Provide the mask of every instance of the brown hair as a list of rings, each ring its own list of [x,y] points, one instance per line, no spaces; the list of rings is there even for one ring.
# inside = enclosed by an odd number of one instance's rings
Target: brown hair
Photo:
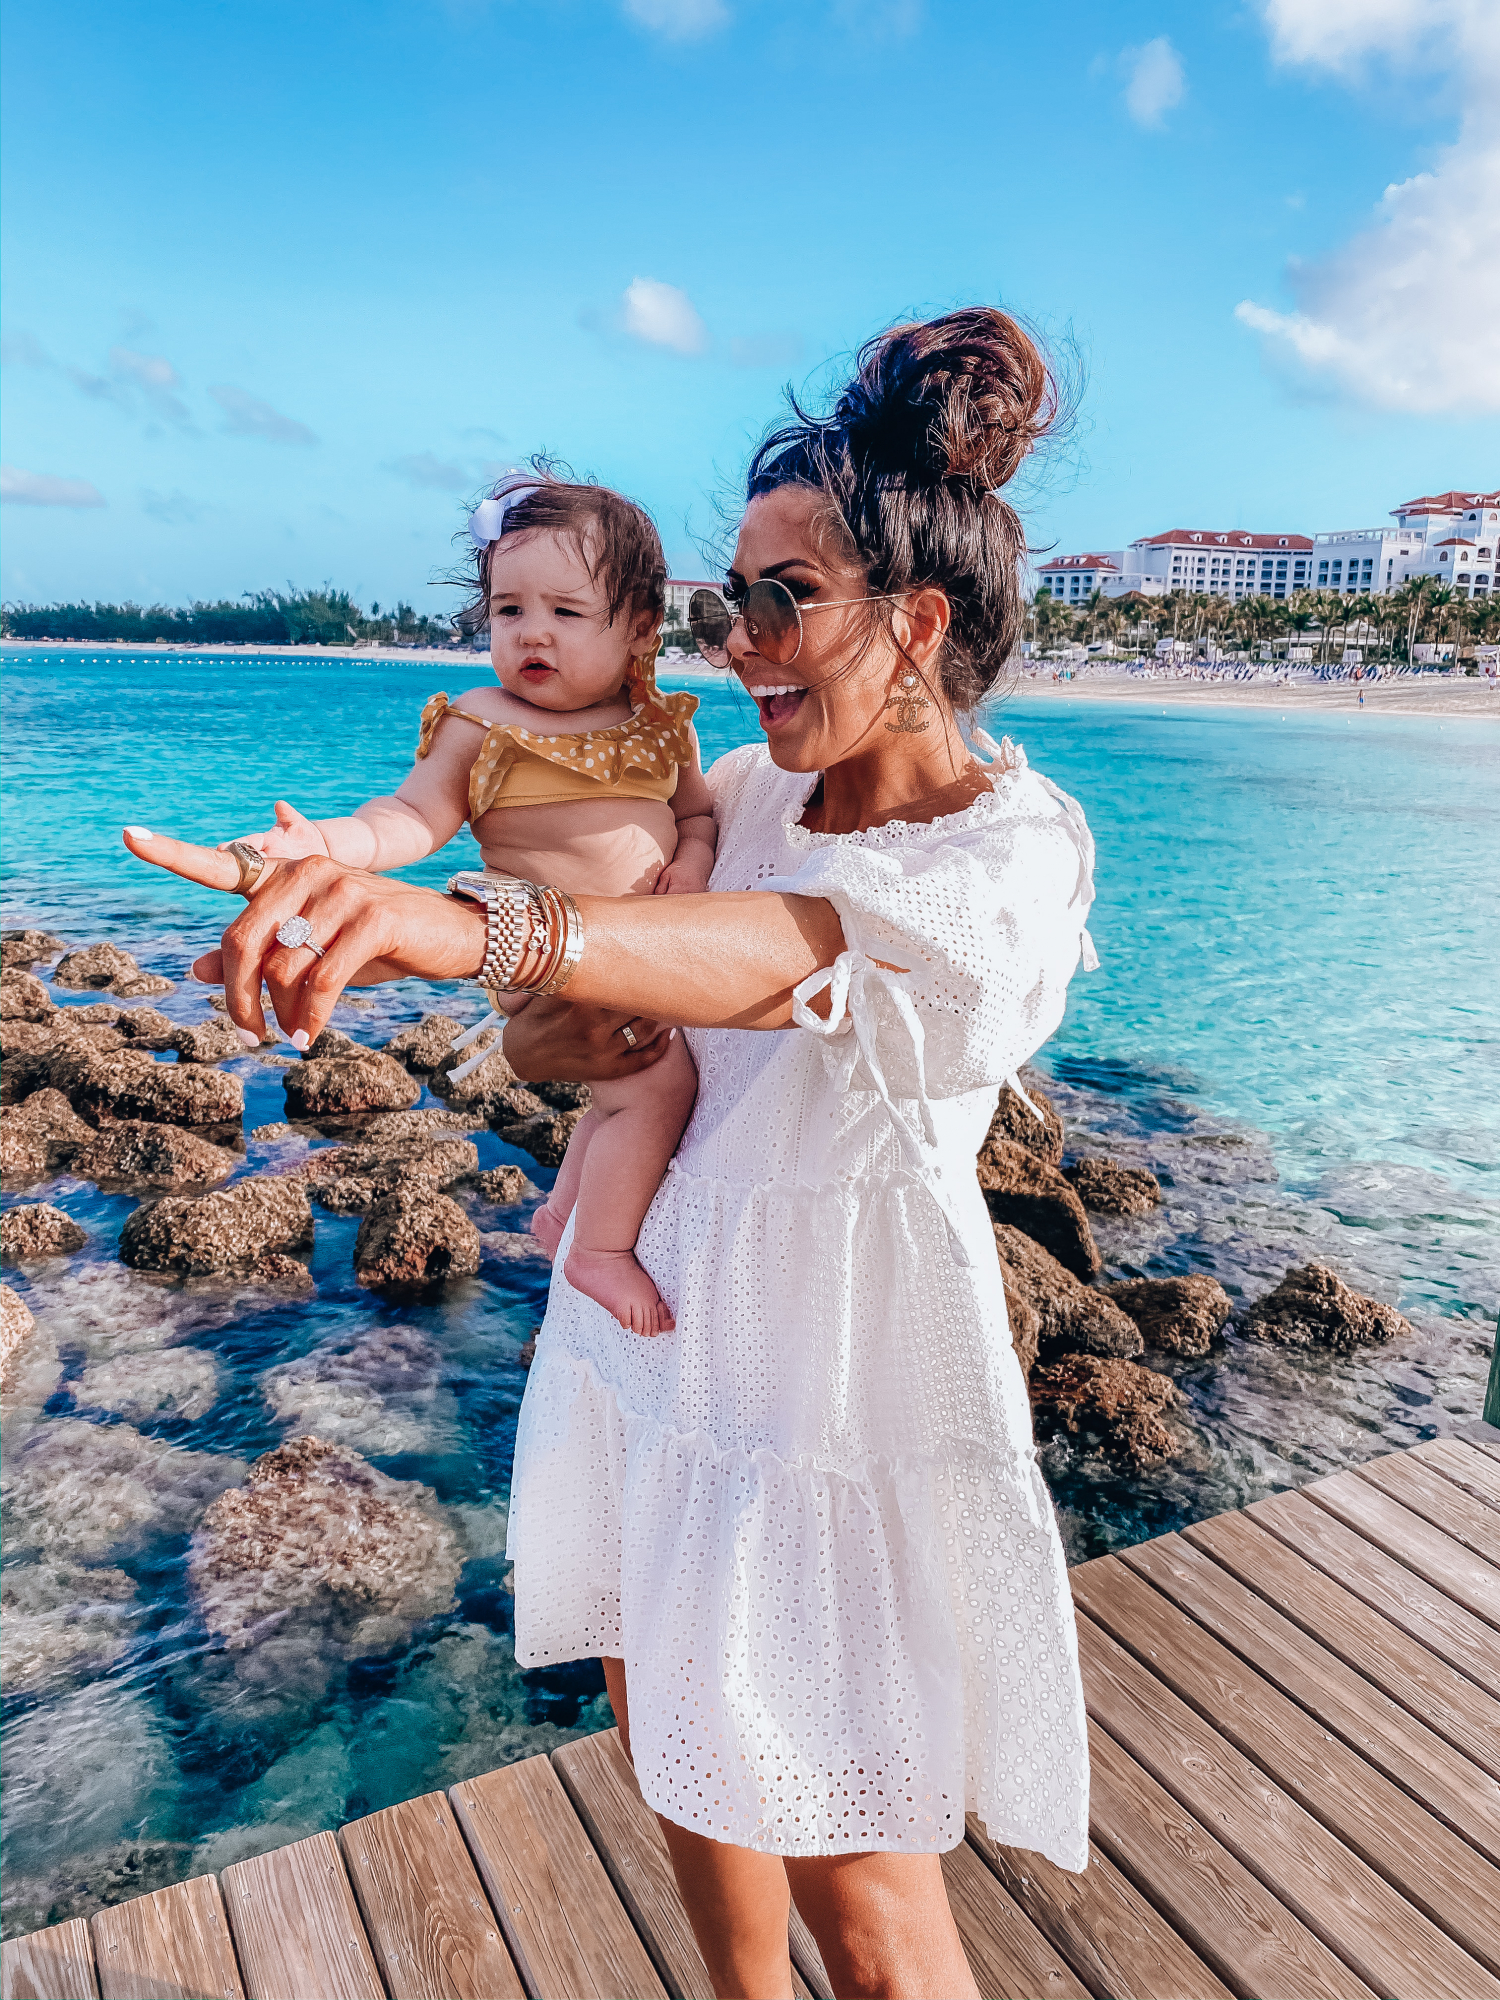
[[[648,611],[659,624],[665,613],[666,561],[656,526],[644,508],[611,489],[590,481],[575,481],[553,461],[541,456],[531,461],[528,474],[510,473],[492,489],[491,498],[522,488],[533,488],[505,510],[500,538],[531,531],[555,533],[570,539],[593,583],[605,592],[611,625],[624,609],[631,620]],[[471,548],[472,558],[451,578],[471,592],[455,619],[461,631],[476,633],[489,621],[489,566],[496,542],[482,549]],[[469,542],[467,528],[455,540]]]
[[[806,485],[827,495],[830,518],[851,559],[864,566],[872,594],[898,595],[932,585],[946,593],[953,611],[940,666],[942,689],[957,709],[971,709],[992,687],[1019,640],[1024,613],[1021,572],[1026,543],[1018,515],[997,493],[1059,417],[1059,395],[1052,370],[1032,336],[1010,315],[993,308],[967,308],[924,322],[898,324],[865,344],[829,418],[819,420],[790,397],[796,421],[773,432],[754,453],[747,479],[747,500],[789,484]]]

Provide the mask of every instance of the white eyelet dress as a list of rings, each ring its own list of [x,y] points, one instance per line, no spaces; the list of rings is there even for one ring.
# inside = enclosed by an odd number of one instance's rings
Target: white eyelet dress
[[[826,837],[797,825],[815,776],[778,771],[761,745],[730,752],[708,774],[720,830],[714,890],[780,889],[833,902],[848,945],[836,965],[799,988],[795,1026],[781,1032],[687,1031],[701,1080],[691,1123],[642,1227],[636,1252],[676,1315],[674,1333],[635,1337],[567,1284],[560,1253],[520,1417],[509,1523],[519,1664],[527,1668],[603,1654],[625,1659],[634,1761],[646,1802],[674,1822],[723,1842],[790,1855],[948,1850],[974,1809],[994,1837],[1078,1870],[1087,1866],[1087,1746],[1071,1601],[1050,1500],[1035,1459],[1026,1389],[1011,1346],[994,1238],[973,1168],[1000,1087],[1055,1029],[1087,935],[1093,845],[1080,809],[1004,746],[991,788],[968,810],[936,821]],[[828,1023],[806,1003],[831,988]]]

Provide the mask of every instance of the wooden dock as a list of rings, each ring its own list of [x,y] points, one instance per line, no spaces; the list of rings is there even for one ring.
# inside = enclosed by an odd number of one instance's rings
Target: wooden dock
[[[1073,1570],[1093,1760],[1091,1867],[1080,1877],[988,1840],[977,1825],[944,1863],[952,1905],[983,1995],[1056,2000],[1375,2000],[1500,2000],[1500,1431],[1480,1423],[1463,1438],[1427,1443]],[[710,2000],[710,1988],[673,1884],[662,1838],[611,1730],[232,1867],[4,1944],[3,2000],[387,2000]],[[794,1916],[790,1946],[799,1995],[831,1995],[815,1943]]]

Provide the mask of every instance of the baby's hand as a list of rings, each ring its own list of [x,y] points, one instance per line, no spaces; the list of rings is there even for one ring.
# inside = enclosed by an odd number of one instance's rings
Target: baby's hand
[[[329,852],[324,836],[316,824],[307,819],[287,802],[279,800],[275,802],[275,825],[265,832],[243,836],[244,844],[271,859],[299,859],[311,856],[327,857]]]
[[[699,894],[707,891],[713,864],[713,855],[695,843],[686,855],[676,858],[661,870],[654,887],[654,894]]]

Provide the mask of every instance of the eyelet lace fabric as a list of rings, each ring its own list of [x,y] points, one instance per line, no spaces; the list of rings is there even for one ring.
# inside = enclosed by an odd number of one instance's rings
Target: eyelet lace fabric
[[[528,1668],[603,1653],[626,1660],[635,1765],[647,1803],[673,1821],[725,1842],[787,1854],[946,1850],[962,1838],[965,1811],[975,1810],[993,1836],[1078,1870],[1087,1864],[1087,1745],[1070,1596],[1051,1503],[1036,1463],[1025,1386],[1012,1351],[992,1231],[972,1166],[1001,1084],[1053,1033],[1086,941],[1093,847],[1079,808],[1009,752],[975,806],[942,820],[827,837],[797,826],[814,778],[778,771],[757,745],[723,757],[708,774],[720,827],[714,889],[777,888],[834,902],[847,950],[798,992],[794,1028],[778,1033],[687,1030],[701,1079],[693,1118],[642,1228],[636,1251],[674,1311],[676,1331],[652,1340],[630,1335],[565,1282],[560,1253],[519,1423],[507,1552],[515,1563],[517,1661]]]

